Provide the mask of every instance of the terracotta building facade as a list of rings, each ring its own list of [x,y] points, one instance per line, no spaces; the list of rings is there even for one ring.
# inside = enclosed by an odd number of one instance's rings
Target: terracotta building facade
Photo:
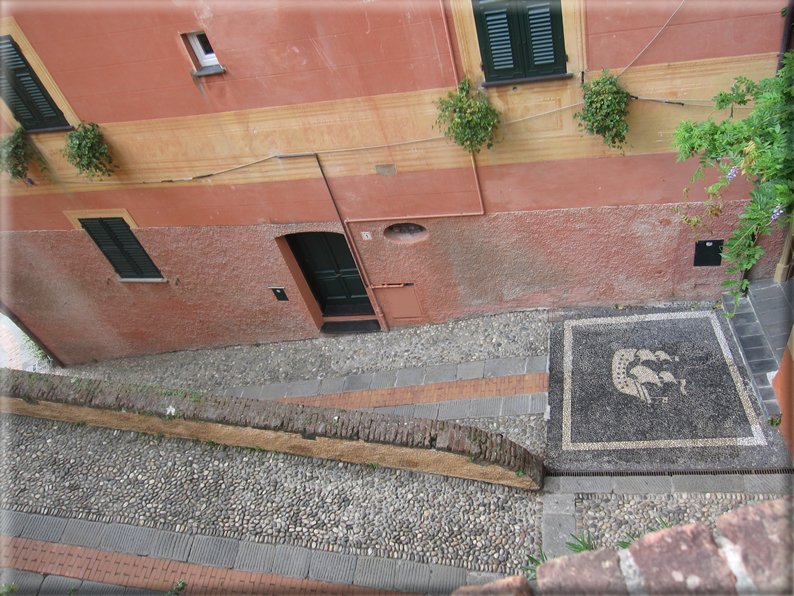
[[[2,182],[0,301],[64,364],[177,350],[317,337],[321,329],[382,329],[527,308],[718,299],[725,266],[694,266],[696,238],[672,211],[690,182],[694,163],[677,163],[671,134],[682,119],[702,120],[714,114],[711,98],[741,75],[755,80],[774,75],[784,24],[777,1],[727,2],[716,13],[712,0],[603,1],[599,0],[383,0],[228,2],[64,3],[32,1],[5,5],[0,21],[3,133],[22,124],[47,164],[44,172],[32,163],[29,181]],[[437,101],[466,76],[502,114],[495,147],[472,157],[436,129]],[[633,96],[625,155],[582,133],[572,115],[581,109],[581,83],[597,77],[607,68]],[[112,176],[87,181],[60,154],[67,131],[82,121],[99,123],[118,168]],[[725,239],[749,195],[750,184],[737,179],[726,193],[724,214],[705,241]],[[752,274],[770,278],[782,245],[782,233],[763,239],[767,253]],[[689,195],[694,204],[707,198],[697,183]],[[25,101],[41,109],[40,116],[26,114]]]

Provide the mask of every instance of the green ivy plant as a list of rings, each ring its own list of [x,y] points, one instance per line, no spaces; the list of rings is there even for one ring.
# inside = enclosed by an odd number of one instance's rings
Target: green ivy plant
[[[79,174],[85,174],[87,179],[91,180],[96,177],[110,176],[118,166],[112,165],[113,161],[98,124],[81,122],[76,129],[66,134],[66,146],[60,151],[70,164],[77,168]]]
[[[719,171],[718,180],[705,188],[707,196],[704,215],[692,215],[687,200],[689,188],[685,189],[683,203],[675,209],[686,223],[695,230],[708,227],[709,221],[721,213],[721,191],[740,175],[754,183],[750,199],[731,236],[723,245],[722,254],[729,264],[725,274],[733,277],[722,284],[734,298],[736,304],[749,285],[745,275],[765,252],[756,242],[759,238],[791,222],[794,205],[794,52],[789,51],[784,58],[782,67],[775,77],[766,78],[757,83],[740,76],[730,90],[721,92],[714,98],[717,110],[730,109],[729,117],[718,123],[711,118],[704,122],[683,121],[675,130],[673,145],[678,151],[678,162],[697,156],[699,163],[692,180],[704,179],[706,169],[715,168]],[[734,119],[734,107],[748,105],[751,101],[755,104],[744,119]]]
[[[44,159],[30,140],[22,127],[19,127],[0,141],[0,170],[9,174],[11,183],[17,179],[28,180],[29,162],[34,158],[38,163],[41,170],[46,169]]]
[[[439,114],[435,125],[441,130],[445,130],[444,134],[469,153],[479,153],[484,144],[489,150],[495,142],[493,136],[500,122],[501,113],[489,104],[487,96],[480,91],[474,94],[470,94],[470,82],[467,77],[458,84],[457,92],[448,92],[448,98],[438,98]]]
[[[610,75],[608,70],[603,70],[600,77],[588,83],[581,84],[584,90],[583,107],[582,111],[574,114],[574,119],[580,119],[579,128],[588,134],[601,136],[604,143],[613,148],[622,150],[628,128],[625,118],[629,115],[628,104],[631,95],[620,86],[617,77]]]

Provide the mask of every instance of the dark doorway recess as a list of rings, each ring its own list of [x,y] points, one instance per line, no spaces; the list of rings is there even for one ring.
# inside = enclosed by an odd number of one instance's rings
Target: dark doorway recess
[[[287,235],[286,239],[319,305],[324,317],[374,315],[374,311],[358,270],[343,234],[324,232],[309,232]]]

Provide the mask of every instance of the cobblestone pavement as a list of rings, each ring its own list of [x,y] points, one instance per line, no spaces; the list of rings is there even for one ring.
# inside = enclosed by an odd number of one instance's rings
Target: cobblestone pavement
[[[548,328],[546,311],[535,310],[458,320],[441,324],[396,328],[387,333],[328,336],[306,340],[180,352],[86,364],[51,372],[120,382],[141,383],[210,391],[240,386],[252,386],[359,374],[423,366],[459,363],[499,358],[548,354]]]

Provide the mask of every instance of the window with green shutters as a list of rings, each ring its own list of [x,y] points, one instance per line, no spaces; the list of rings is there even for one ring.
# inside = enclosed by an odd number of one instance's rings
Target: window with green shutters
[[[121,217],[114,218],[101,218],[79,219],[80,223],[122,279],[161,279],[162,275],[133,233],[127,222]]]
[[[567,73],[560,0],[472,0],[483,64],[483,68],[487,82],[503,81],[562,74]]]
[[[62,129],[70,127],[62,112],[52,99],[11,36],[0,36],[0,95],[16,119],[25,130],[32,131],[47,129]]]

